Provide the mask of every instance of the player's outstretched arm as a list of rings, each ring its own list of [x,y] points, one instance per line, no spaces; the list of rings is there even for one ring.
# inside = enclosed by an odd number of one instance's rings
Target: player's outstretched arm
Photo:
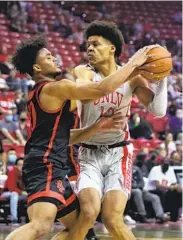
[[[94,135],[98,132],[105,132],[110,130],[114,130],[114,131],[120,128],[121,128],[122,123],[124,120],[121,113],[120,112],[116,112],[113,116],[107,117],[101,117],[98,121],[87,127],[78,129],[71,129],[70,132],[70,139],[69,144],[74,144],[79,143],[85,140]]]
[[[157,45],[153,45],[149,46],[139,50],[138,52],[134,54],[128,63],[124,65],[121,69],[105,78],[99,83],[87,83],[81,84],[70,81],[65,79],[47,84],[44,88],[44,92],[47,92],[47,94],[54,96],[60,99],[61,100],[65,100],[69,99],[73,100],[77,100],[94,99],[99,98],[115,91],[118,87],[124,83],[135,69],[143,64],[147,59],[151,57],[150,55],[147,55],[148,51],[156,46]]]

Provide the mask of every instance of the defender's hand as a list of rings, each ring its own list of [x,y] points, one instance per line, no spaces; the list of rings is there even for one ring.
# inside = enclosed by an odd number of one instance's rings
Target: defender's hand
[[[110,130],[117,130],[121,128],[122,124],[123,123],[125,118],[125,117],[121,115],[123,114],[120,112],[116,112],[114,115],[107,117],[102,116],[96,123],[98,130],[98,131],[102,132],[106,132]]]

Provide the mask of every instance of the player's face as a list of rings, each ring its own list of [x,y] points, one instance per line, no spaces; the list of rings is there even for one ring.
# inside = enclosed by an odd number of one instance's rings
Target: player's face
[[[104,63],[110,60],[112,56],[113,58],[114,56],[115,50],[115,46],[108,40],[104,38],[101,36],[92,36],[88,38],[87,43],[87,52],[89,63],[94,66]]]
[[[59,66],[57,65],[56,60],[56,59],[51,53],[48,49],[44,48],[40,50],[39,54],[36,59],[36,65],[35,63],[33,67],[35,72],[36,70],[39,74],[40,73],[45,76],[53,76],[59,73],[61,73],[61,70]]]

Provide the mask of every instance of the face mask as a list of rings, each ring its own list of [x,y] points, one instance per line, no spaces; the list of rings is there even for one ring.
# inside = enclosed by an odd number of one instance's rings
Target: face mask
[[[182,114],[183,113],[180,112],[176,113],[176,117],[182,119]]]
[[[137,126],[140,124],[140,117],[136,117],[136,119],[134,121],[134,125]]]
[[[169,167],[169,163],[164,163],[162,166],[162,172],[165,173],[168,171]]]
[[[13,115],[8,115],[5,117],[8,122],[14,121],[13,120]]]
[[[12,154],[8,156],[8,160],[10,164],[11,163],[14,164],[17,158],[17,156],[13,154]]]

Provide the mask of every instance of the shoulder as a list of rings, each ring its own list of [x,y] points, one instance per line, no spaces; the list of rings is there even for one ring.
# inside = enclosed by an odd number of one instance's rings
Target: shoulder
[[[175,174],[173,166],[169,166],[168,172],[171,174]]]
[[[159,172],[160,170],[160,165],[158,166],[154,166],[151,170],[151,172]]]
[[[76,78],[80,78],[83,79],[81,78],[86,78],[86,80],[92,80],[94,75],[94,71],[89,67],[85,65],[80,65],[74,68],[74,73]]]

